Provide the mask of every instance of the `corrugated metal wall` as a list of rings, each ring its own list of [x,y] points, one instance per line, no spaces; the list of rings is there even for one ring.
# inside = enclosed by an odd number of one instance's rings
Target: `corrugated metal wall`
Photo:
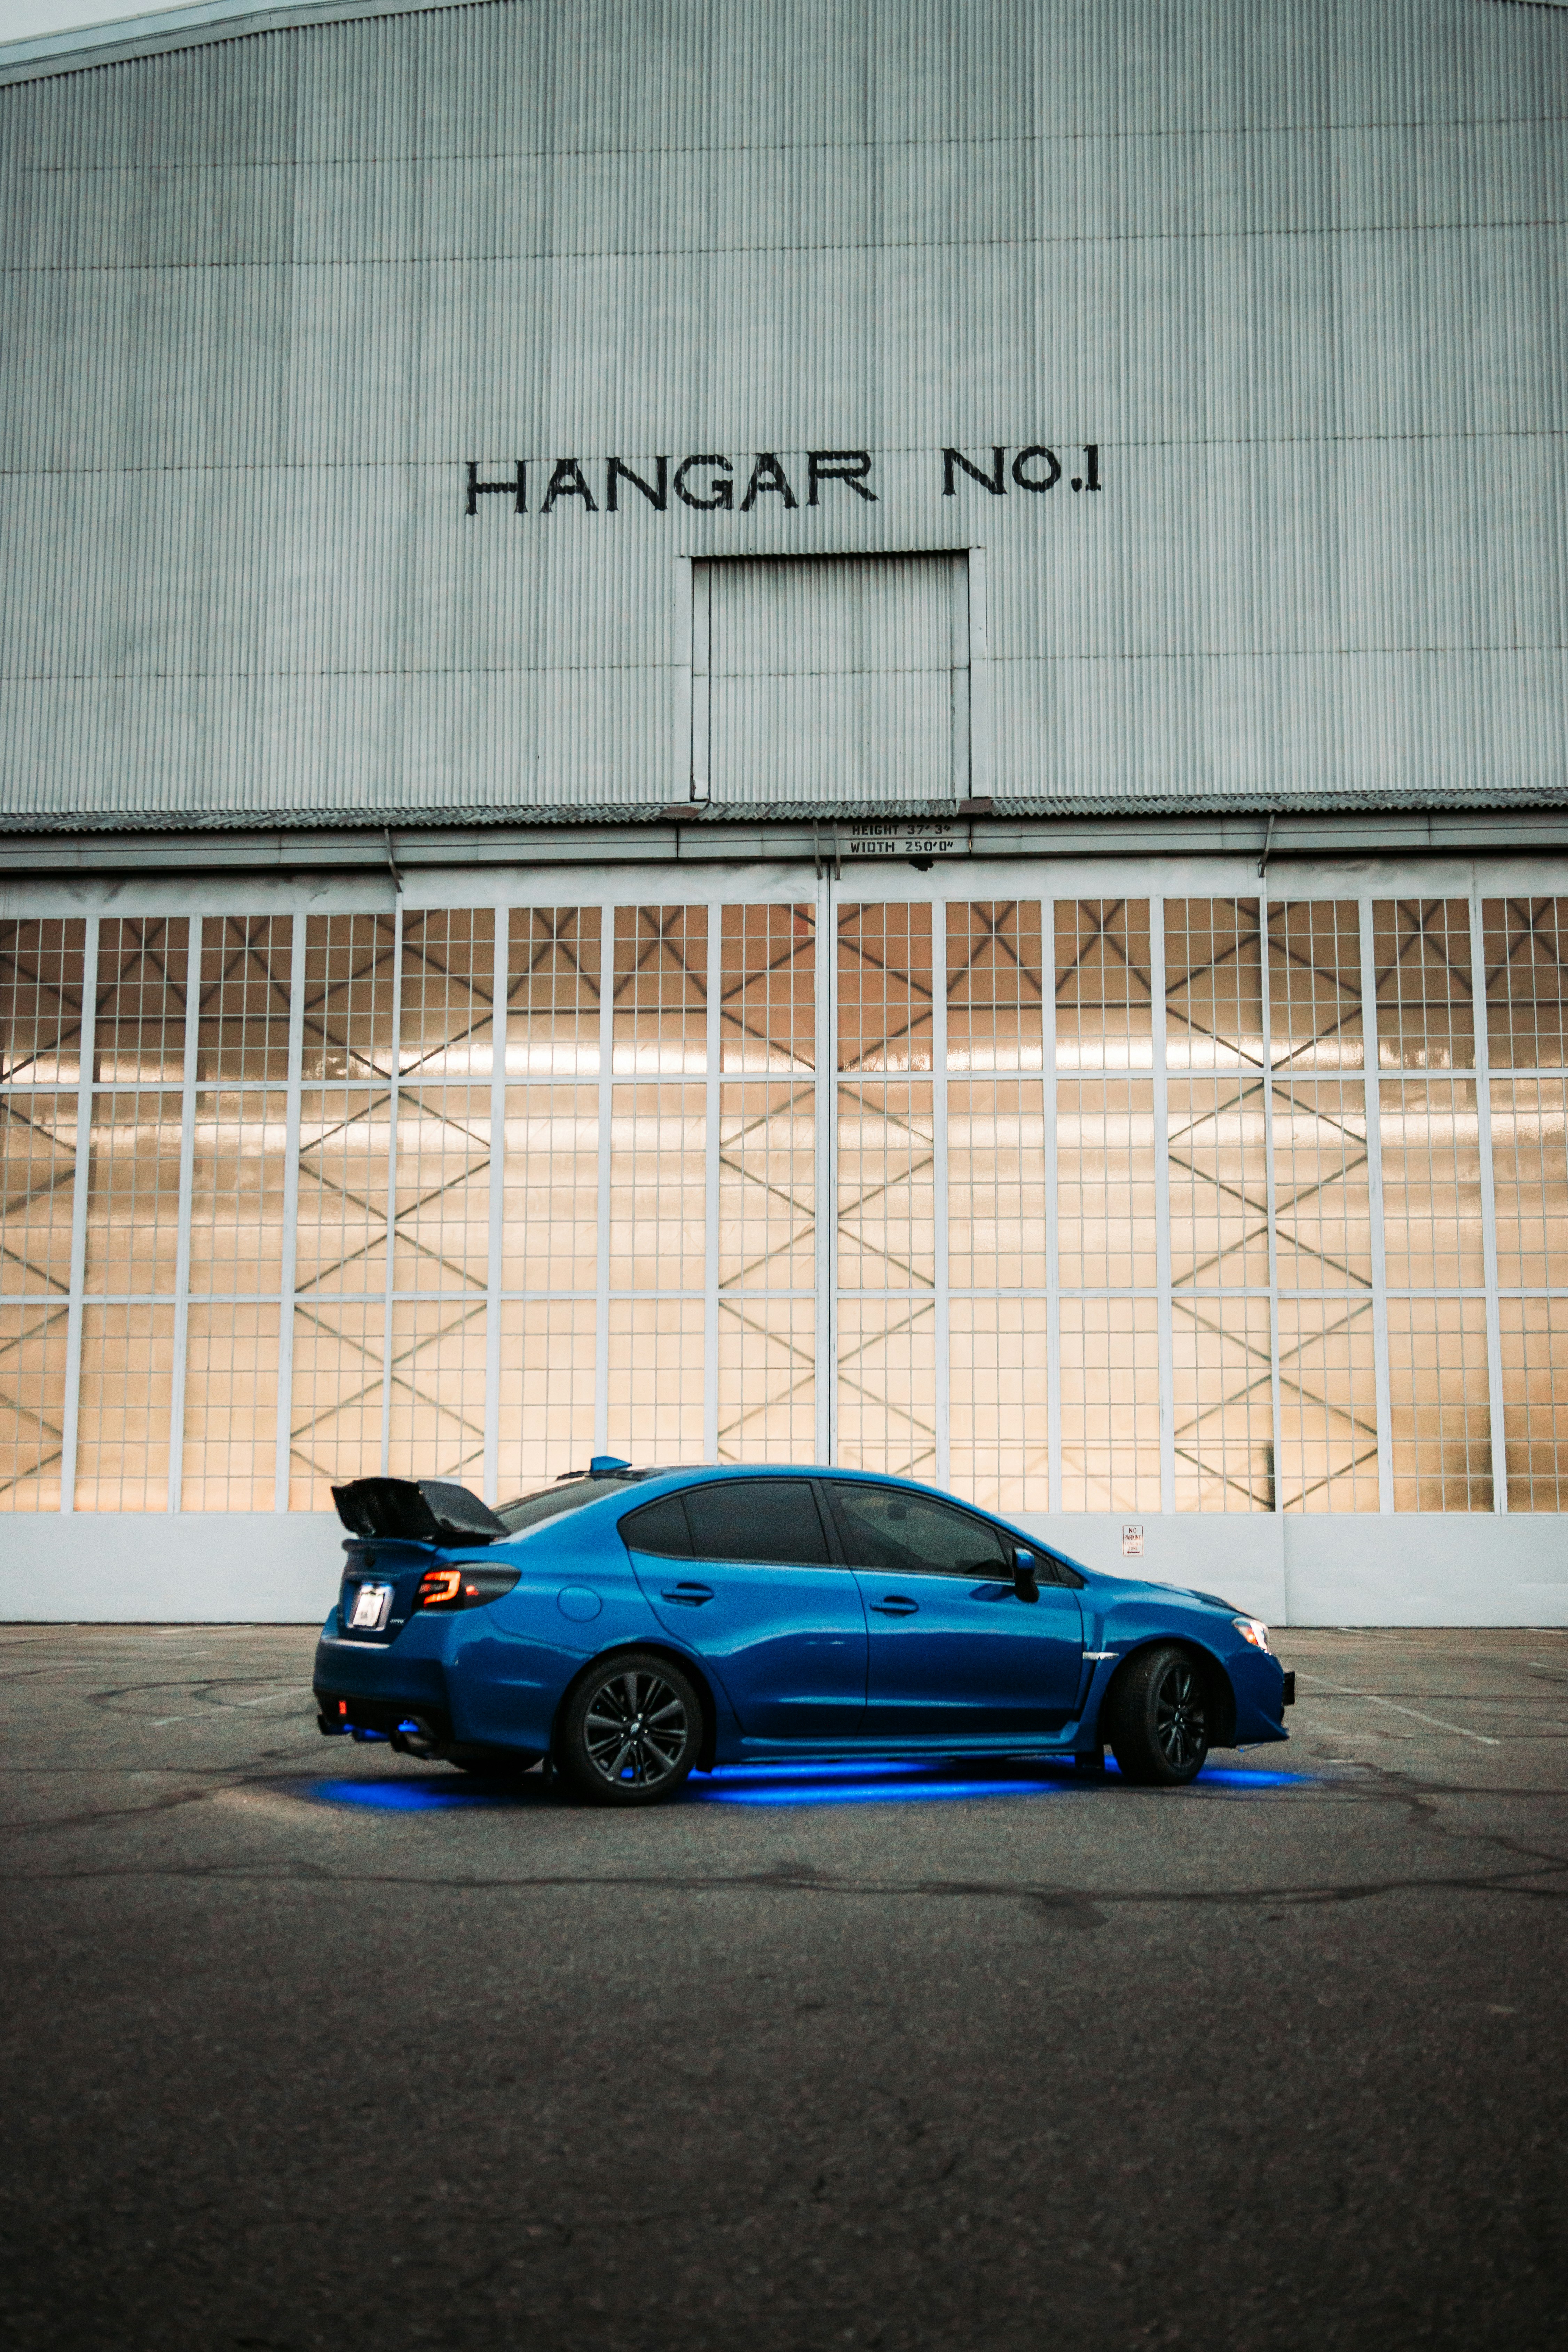
[[[0,805],[7,812],[430,810],[668,803],[689,789],[693,556],[981,548],[975,789],[1036,800],[1529,797],[1563,793],[1568,538],[1562,387],[1568,379],[1568,24],[1560,10],[1433,0],[873,0],[864,6],[495,3],[231,38],[0,88],[0,543],[5,548]],[[605,459],[727,453],[736,485],[729,509],[606,498]],[[806,472],[809,448],[868,449],[877,503]],[[467,508],[467,460],[497,481],[527,458],[530,512],[497,494]],[[1031,443],[1055,450],[1063,476],[1046,492],[1013,481],[1012,457]],[[778,453],[792,493],[741,497],[761,448]],[[1001,496],[960,470],[943,497],[944,445],[987,470],[1005,446]],[[540,511],[555,459],[578,457],[589,500],[569,489]],[[1103,492],[1072,492],[1098,444]],[[774,798],[765,761],[735,792]]]

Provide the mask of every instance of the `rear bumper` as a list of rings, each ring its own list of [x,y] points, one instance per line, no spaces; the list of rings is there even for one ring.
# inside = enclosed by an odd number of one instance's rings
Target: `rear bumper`
[[[398,1654],[395,1646],[348,1642],[323,1636],[318,1643],[313,1673],[313,1687],[321,1729],[331,1736],[357,1728],[390,1734],[406,1718],[417,1717],[446,1741],[453,1737],[452,1717],[444,1667],[439,1659]]]

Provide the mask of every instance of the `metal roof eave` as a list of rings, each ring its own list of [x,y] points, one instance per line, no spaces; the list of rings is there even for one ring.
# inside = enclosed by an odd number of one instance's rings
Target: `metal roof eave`
[[[918,856],[927,837],[951,828],[952,841],[939,854],[1002,858],[1243,856],[1273,865],[1295,857],[1357,859],[1479,854],[1523,856],[1568,850],[1568,800],[1558,805],[1505,808],[1166,814],[1078,810],[1055,814],[919,817],[907,824],[910,839],[896,855]],[[510,866],[676,863],[837,862],[851,856],[869,820],[685,816],[668,812],[614,822],[528,823],[393,826],[391,847],[399,871]],[[388,872],[388,826],[378,824],[217,832],[14,833],[0,838],[0,877],[213,873]]]
[[[495,0],[288,0],[288,5],[267,5],[267,0],[197,0],[197,5],[139,15],[0,44],[0,87],[240,38],[337,22],[448,11],[455,7],[495,5]]]

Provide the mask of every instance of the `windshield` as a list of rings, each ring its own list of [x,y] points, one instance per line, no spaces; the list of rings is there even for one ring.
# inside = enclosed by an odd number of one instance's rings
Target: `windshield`
[[[497,1514],[510,1533],[521,1532],[544,1520],[582,1507],[609,1494],[619,1491],[653,1475],[647,1471],[629,1471],[596,1477],[586,1475],[564,1480],[498,1507]]]

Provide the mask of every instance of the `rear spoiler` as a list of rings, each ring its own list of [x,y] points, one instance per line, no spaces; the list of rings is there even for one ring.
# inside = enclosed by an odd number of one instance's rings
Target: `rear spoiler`
[[[510,1533],[503,1521],[468,1489],[454,1482],[371,1477],[332,1487],[331,1493],[340,1519],[352,1535],[429,1543],[488,1544]]]

